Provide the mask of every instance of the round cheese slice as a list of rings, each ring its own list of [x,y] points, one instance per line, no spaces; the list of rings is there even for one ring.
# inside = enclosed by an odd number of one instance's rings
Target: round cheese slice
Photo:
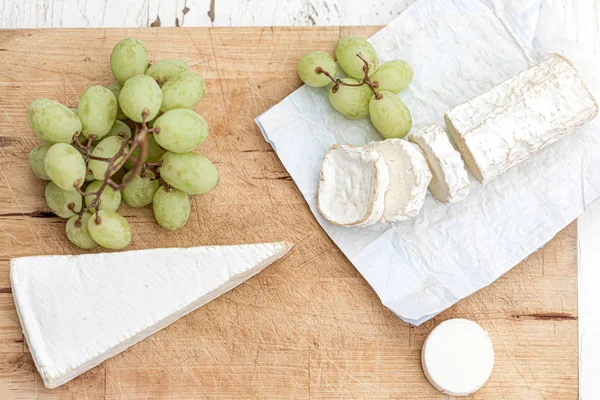
[[[394,138],[381,141],[368,143],[364,148],[380,153],[388,167],[390,178],[389,187],[385,194],[385,209],[383,215],[383,221],[402,221],[417,216],[423,206],[428,186],[431,180],[432,175],[424,155],[419,146],[403,139]]]
[[[389,174],[387,166],[382,156],[377,152],[350,145],[334,145],[328,151],[323,159],[318,190],[318,209],[325,219],[334,224],[345,226],[365,226],[375,223],[382,217],[385,207],[384,197],[389,184]]]
[[[494,362],[494,352],[491,340],[487,332],[481,326],[474,322],[466,319],[452,319],[443,322],[431,331],[423,346],[421,356],[423,370],[427,378],[434,387],[443,393],[454,396],[466,396],[473,393],[483,386],[492,373]]]

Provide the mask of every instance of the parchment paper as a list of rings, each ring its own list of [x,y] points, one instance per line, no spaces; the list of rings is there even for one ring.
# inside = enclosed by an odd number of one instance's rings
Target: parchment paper
[[[448,206],[440,204],[429,193],[419,216],[407,222],[381,223],[365,228],[344,228],[332,225],[323,219],[316,208],[316,194],[321,161],[327,149],[334,143],[364,144],[381,138],[367,120],[351,121],[335,111],[328,102],[326,90],[304,86],[256,119],[267,141],[271,143],[323,228],[374,289],[384,304],[406,322],[418,325],[465,297],[488,285],[542,246],[584,211],[584,207],[600,195],[600,124],[598,119],[538,153],[483,187],[472,178],[472,193],[462,202]],[[413,114],[413,132],[432,122],[443,124],[443,113],[532,65],[549,52],[559,52],[573,60],[598,100],[600,79],[596,79],[592,67],[600,65],[584,54],[578,53],[575,46],[565,38],[551,11],[542,1],[448,0],[420,0],[370,39],[382,62],[398,58],[408,61],[415,69],[415,77],[408,89],[399,94]]]

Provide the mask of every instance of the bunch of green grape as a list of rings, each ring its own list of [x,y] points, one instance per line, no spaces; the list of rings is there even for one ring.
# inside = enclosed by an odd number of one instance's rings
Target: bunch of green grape
[[[412,117],[410,111],[397,95],[408,86],[414,75],[413,70],[409,64],[402,60],[392,60],[379,65],[378,56],[370,43],[362,38],[354,36],[343,36],[338,40],[335,50],[336,63],[328,53],[321,51],[312,51],[307,53],[299,60],[297,68],[299,76],[304,83],[313,87],[329,87],[328,101],[339,112],[350,119],[360,119],[370,116],[371,122],[384,138],[404,138],[412,128]],[[339,66],[348,77],[344,78],[336,78]]]
[[[66,235],[73,244],[86,250],[99,246],[111,249],[122,249],[130,243],[132,234],[129,222],[117,212],[123,203],[131,207],[142,207],[152,205],[155,218],[159,225],[169,230],[180,229],[186,224],[191,208],[189,195],[209,193],[219,183],[219,173],[211,161],[194,151],[207,140],[208,126],[204,118],[194,111],[205,93],[205,82],[202,76],[192,71],[184,61],[166,58],[149,67],[146,46],[139,39],[127,38],[115,44],[110,59],[110,67],[116,80],[106,86],[95,85],[90,87],[81,95],[77,108],[69,108],[53,100],[39,99],[32,102],[27,109],[27,120],[34,133],[44,141],[30,152],[29,163],[35,175],[48,182],[45,191],[47,205],[57,216],[67,219]],[[142,140],[146,149],[146,158],[141,160]]]

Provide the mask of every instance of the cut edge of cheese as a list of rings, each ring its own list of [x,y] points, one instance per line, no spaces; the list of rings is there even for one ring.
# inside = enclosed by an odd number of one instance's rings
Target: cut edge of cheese
[[[464,160],[464,162],[473,176],[482,184],[492,179],[492,178],[486,179],[483,175],[465,141],[454,126],[448,114],[444,114],[444,119],[451,137],[461,155]]]
[[[469,169],[478,181],[485,184],[501,173],[521,162],[539,150],[553,143],[595,118],[598,113],[598,104],[570,60],[559,54],[551,54],[537,64],[496,86],[447,112],[444,118],[451,136],[462,155]]]
[[[455,203],[466,198],[470,191],[470,182],[464,161],[459,152],[454,148],[447,132],[438,124],[433,123],[426,126],[422,129],[410,135],[409,140],[419,145],[425,154],[433,176],[429,185],[429,188],[433,196],[439,201],[445,204]]]
[[[156,249],[68,256],[42,256],[17,258],[10,261],[10,278],[16,308],[24,335],[36,366],[45,386],[50,389],[56,388],[155,333],[249,279],[289,252],[294,244],[287,242],[257,244]],[[107,318],[102,319],[102,310],[90,309],[88,317],[78,314],[86,305],[101,308],[113,303],[120,294],[127,298],[121,308],[109,310]],[[90,288],[79,287],[85,279],[93,279]],[[117,319],[127,326],[121,331],[114,325]],[[85,341],[84,329],[95,332]],[[155,309],[144,310],[146,304],[155,302]],[[61,309],[55,309],[66,300],[70,302]],[[100,343],[104,334],[108,343]],[[61,329],[66,331],[65,337],[61,336]],[[135,294],[145,296],[141,301]],[[125,255],[122,265],[118,261]],[[129,311],[134,314],[121,315]]]
[[[432,175],[424,155],[419,146],[403,139],[394,138],[368,143],[365,148],[380,153],[386,163],[390,177],[390,183],[385,195],[385,210],[382,216],[383,221],[403,221],[417,216],[423,206],[426,194]]]
[[[370,225],[378,221],[383,214],[385,207],[385,193],[389,184],[389,171],[383,158],[379,153],[355,146],[335,144],[329,149],[323,159],[320,175],[317,198],[318,210],[325,219],[331,223],[342,226],[351,227],[358,227]]]
[[[427,379],[438,391],[451,396],[467,396],[479,390],[488,380],[492,373],[495,360],[493,344],[487,331],[474,321],[460,318],[454,318],[441,323],[432,330],[427,337],[422,347],[421,356],[422,369]]]

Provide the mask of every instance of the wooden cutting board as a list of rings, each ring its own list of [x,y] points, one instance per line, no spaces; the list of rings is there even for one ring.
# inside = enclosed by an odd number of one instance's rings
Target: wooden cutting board
[[[497,354],[493,377],[473,399],[576,399],[578,369],[576,224],[572,224],[542,249],[494,283],[421,326],[411,327],[381,305],[377,296],[320,228],[290,177],[252,120],[301,85],[295,73],[297,59],[310,49],[333,50],[337,38],[343,34],[372,35],[378,27],[328,28],[124,29],[42,30],[0,31],[0,399],[66,398],[108,399],[289,398],[447,399],[428,384],[420,368],[420,350],[427,333],[440,322],[453,316],[474,319],[490,332]],[[82,253],[66,240],[63,221],[50,213],[44,202],[44,183],[34,177],[27,164],[28,151],[39,142],[26,123],[26,107],[33,99],[47,97],[74,107],[87,86],[112,82],[108,62],[112,47],[121,37],[135,36],[146,42],[152,62],[166,58],[182,58],[206,78],[207,92],[198,109],[210,124],[211,135],[200,151],[214,161],[223,178],[212,194],[193,197],[192,214],[185,229],[168,233],[155,224],[150,209],[120,208],[135,233],[130,249],[260,242],[286,240],[296,243],[291,254],[250,281],[56,390],[45,390],[24,341],[14,307],[9,280],[9,258],[29,255]]]

